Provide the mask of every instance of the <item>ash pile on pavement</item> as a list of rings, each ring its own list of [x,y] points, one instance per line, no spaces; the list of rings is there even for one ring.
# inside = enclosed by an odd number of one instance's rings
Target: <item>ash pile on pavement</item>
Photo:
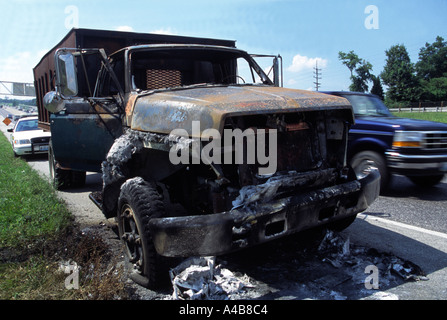
[[[382,253],[372,248],[366,248],[350,243],[349,239],[336,232],[327,230],[319,235],[308,234],[289,237],[236,253],[216,258],[212,257],[187,259],[171,271],[171,279],[173,286],[173,293],[170,299],[191,300],[195,299],[218,300],[264,299],[268,300],[297,299],[347,300],[368,299],[399,299],[397,295],[384,291],[408,281],[428,280],[423,271],[415,264],[388,253]]]
[[[204,299],[211,300],[224,300],[231,299],[238,296],[248,288],[252,287],[248,276],[237,277],[229,270],[220,265],[215,265],[216,257],[201,257],[187,259],[175,268],[171,270],[170,274],[174,290],[173,295],[173,299],[190,300],[200,300]]]

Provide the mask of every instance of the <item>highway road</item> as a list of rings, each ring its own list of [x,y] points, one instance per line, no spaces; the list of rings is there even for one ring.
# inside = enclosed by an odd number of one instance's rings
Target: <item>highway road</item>
[[[352,265],[343,263],[339,266],[330,265],[317,254],[309,257],[309,250],[287,240],[279,242],[280,249],[268,245],[258,250],[226,256],[224,258],[233,271],[245,273],[252,278],[256,286],[251,295],[242,298],[284,299],[389,299],[447,299],[447,287],[445,283],[447,276],[447,178],[435,187],[425,189],[417,187],[404,177],[396,176],[388,193],[382,196],[357,218],[351,226],[339,235],[345,239],[349,239],[352,248],[363,248],[364,254],[355,256],[356,261],[372,261],[380,266],[389,260],[388,254],[410,261],[421,267],[429,281],[398,281],[389,277],[383,279],[380,289],[374,290],[366,290],[357,279],[368,275],[362,270],[354,270]],[[88,198],[89,192],[101,189],[101,174],[89,173],[85,188],[58,192],[81,224],[86,227],[102,224],[109,225],[114,222],[105,220],[100,211]],[[48,178],[48,162],[45,157],[25,159],[31,166],[41,173],[43,177]],[[163,298],[158,294],[146,290],[139,298],[144,299]],[[0,128],[5,132],[7,127],[0,121]],[[336,268],[334,272],[329,272],[327,268]],[[376,253],[381,252],[381,262]],[[323,283],[317,280],[325,279]]]
[[[390,190],[371,206],[367,211],[371,215],[435,231],[447,233],[447,177],[445,177],[441,183],[431,188],[424,188],[415,186],[408,178],[401,176],[393,176],[392,184]]]

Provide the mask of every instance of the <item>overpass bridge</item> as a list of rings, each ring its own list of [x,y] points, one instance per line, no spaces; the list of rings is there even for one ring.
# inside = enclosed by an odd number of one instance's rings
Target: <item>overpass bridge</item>
[[[16,82],[8,81],[0,81],[0,96],[6,95],[10,95],[20,97],[36,97],[35,92],[35,88],[33,83]]]

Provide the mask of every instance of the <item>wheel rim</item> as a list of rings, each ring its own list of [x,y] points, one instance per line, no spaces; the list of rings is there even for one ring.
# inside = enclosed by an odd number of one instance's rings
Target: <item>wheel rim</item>
[[[121,227],[122,233],[121,237],[125,245],[127,256],[128,254],[129,261],[133,266],[133,270],[141,274],[143,273],[143,250],[141,237],[139,232],[138,227],[133,210],[128,204],[125,204],[121,211]]]
[[[370,174],[372,169],[378,169],[378,167],[374,160],[368,159],[362,159],[354,166],[354,170],[356,175],[358,179],[362,179],[363,178]]]

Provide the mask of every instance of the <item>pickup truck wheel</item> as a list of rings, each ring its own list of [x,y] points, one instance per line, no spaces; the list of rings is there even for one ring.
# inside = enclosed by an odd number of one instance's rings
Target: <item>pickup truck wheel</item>
[[[119,235],[123,242],[126,255],[126,263],[130,268],[130,278],[137,283],[148,288],[154,288],[160,286],[165,277],[168,279],[168,274],[163,257],[157,253],[153,244],[148,224],[150,219],[163,216],[165,211],[162,199],[155,186],[141,178],[128,179],[122,186],[118,202],[118,214],[117,218]]]
[[[409,179],[415,184],[419,186],[426,187],[430,187],[435,185],[439,183],[443,179],[444,175],[442,174],[440,175],[420,176],[408,176]]]
[[[48,154],[49,160],[49,171],[51,180],[53,185],[55,189],[60,190],[66,189],[70,186],[72,178],[70,170],[64,170],[60,168],[58,168],[57,162],[55,159],[52,146],[50,142]]]
[[[372,167],[378,169],[380,173],[381,177],[381,193],[387,189],[391,176],[387,168],[386,163],[384,156],[374,151],[361,151],[354,155],[351,160],[350,163],[358,179],[365,177],[369,172]]]

